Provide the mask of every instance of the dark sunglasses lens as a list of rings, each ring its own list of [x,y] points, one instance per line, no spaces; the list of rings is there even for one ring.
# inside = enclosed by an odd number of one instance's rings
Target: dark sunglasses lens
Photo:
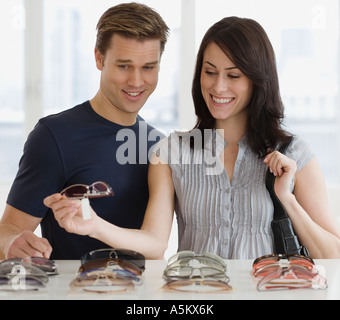
[[[79,272],[82,273],[87,272],[104,268],[107,266],[107,259],[97,259],[95,260],[91,260],[81,265]]]
[[[38,257],[33,257],[32,256],[31,261],[34,265],[39,266],[53,267],[55,266],[55,262],[52,260],[47,259]]]
[[[35,257],[31,258],[31,263],[35,266],[47,273],[49,275],[51,275],[58,274],[57,267],[55,261],[43,258],[38,257]]]
[[[110,191],[110,187],[107,184],[100,182],[93,184],[92,186],[95,191],[100,192],[108,192]]]
[[[88,187],[86,186],[80,185],[76,185],[78,186],[72,186],[68,188],[65,189],[61,194],[66,196],[68,198],[80,197],[87,193],[88,191]]]
[[[86,253],[81,259],[81,263],[84,264],[85,264],[88,262],[95,260],[99,260],[103,259],[105,262],[107,258],[110,258],[110,253],[113,251],[108,249],[109,250],[97,250]]]
[[[141,254],[137,252],[129,250],[123,249],[113,249],[107,248],[109,249],[97,250],[93,251],[86,254],[82,257],[81,262],[83,264],[85,264],[90,261],[100,259],[113,259],[118,258],[121,260],[126,260],[134,264],[139,268],[143,270],[145,269],[145,257]]]
[[[126,260],[134,264],[141,269],[143,269],[144,271],[145,265],[145,257],[141,254],[137,252],[128,250],[121,250],[121,249],[117,251],[118,257],[123,260]]]
[[[117,259],[119,260],[115,261],[120,267],[131,272],[136,275],[141,275],[143,270],[136,265],[136,264],[132,262],[134,261],[130,261],[122,259]]]

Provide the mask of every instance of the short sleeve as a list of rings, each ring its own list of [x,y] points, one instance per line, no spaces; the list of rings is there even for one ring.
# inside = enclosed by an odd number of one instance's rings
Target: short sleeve
[[[162,161],[163,163],[168,164],[169,164],[169,145],[170,137],[167,137],[158,142],[153,148],[152,153],[159,157]]]
[[[45,197],[60,191],[64,180],[64,169],[59,150],[51,133],[45,125],[39,122],[26,141],[23,154],[19,164],[19,169],[7,199],[7,203],[19,210],[36,217],[43,218],[49,209],[43,205],[43,201]]]
[[[297,171],[301,170],[304,166],[308,164],[315,156],[315,155],[310,149],[308,145],[304,140],[297,136],[294,136],[293,140],[288,148],[287,152],[286,153],[287,156],[295,161],[297,165]]]

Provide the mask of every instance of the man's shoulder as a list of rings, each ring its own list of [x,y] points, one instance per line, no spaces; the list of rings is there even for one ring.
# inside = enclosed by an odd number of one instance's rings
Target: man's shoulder
[[[71,123],[72,124],[80,123],[79,119],[81,119],[88,114],[89,101],[87,101],[83,103],[66,110],[60,112],[55,114],[52,114],[40,119],[39,122],[49,127],[50,126],[60,126],[61,124],[64,126]]]
[[[137,120],[140,126],[142,123],[146,126],[148,134],[152,133],[151,134],[160,138],[160,140],[165,138],[166,136],[166,134],[159,129],[150,124],[140,116],[138,116]]]

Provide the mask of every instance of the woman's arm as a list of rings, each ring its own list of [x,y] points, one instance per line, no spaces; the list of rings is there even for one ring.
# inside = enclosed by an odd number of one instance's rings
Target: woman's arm
[[[312,258],[340,258],[340,233],[338,225],[334,217],[331,212],[328,201],[325,183],[319,164],[315,158],[310,161],[306,166],[296,173],[296,165],[294,161],[277,152],[273,152],[265,161],[276,176],[275,191],[278,197],[284,206],[293,224],[294,229],[301,243],[308,248]],[[289,190],[290,183],[295,174],[295,180],[294,193],[292,194]]]
[[[69,232],[83,235],[87,235],[103,242],[112,247],[129,249],[137,251],[143,254],[147,259],[163,259],[164,253],[167,248],[173,220],[175,194],[172,180],[170,167],[166,164],[158,163],[159,164],[150,164],[148,177],[149,189],[149,200],[144,219],[143,224],[140,230],[121,228],[114,225],[102,219],[92,210],[92,217],[88,220],[83,220],[82,217],[80,201],[69,200],[62,198],[59,194],[53,195],[45,199],[45,205],[52,209],[60,226]],[[158,161],[150,161],[155,163]]]
[[[149,180],[149,201],[141,230],[135,230],[119,228],[101,219],[96,232],[90,235],[90,236],[106,243],[113,247],[118,247],[135,250],[143,254],[150,259],[163,259],[164,252],[167,248],[172,225],[174,209],[174,189],[171,174],[171,170],[169,166],[165,164],[150,164],[148,182]]]

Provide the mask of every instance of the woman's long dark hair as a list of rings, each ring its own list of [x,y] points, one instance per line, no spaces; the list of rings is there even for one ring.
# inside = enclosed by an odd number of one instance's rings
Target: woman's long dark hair
[[[195,129],[199,129],[203,132],[204,129],[215,129],[215,120],[212,116],[204,100],[201,89],[201,76],[204,53],[208,45],[212,42],[216,43],[228,57],[241,71],[245,75],[253,82],[253,93],[248,108],[248,117],[246,131],[246,135],[247,141],[252,151],[262,158],[266,155],[269,149],[275,149],[279,143],[286,142],[289,138],[289,134],[282,129],[282,123],[284,116],[284,107],[280,96],[279,85],[274,51],[269,39],[265,31],[256,21],[249,19],[234,17],[229,17],[223,19],[211,27],[207,32],[202,41],[197,57],[197,61],[192,88],[192,92],[197,118]]]

